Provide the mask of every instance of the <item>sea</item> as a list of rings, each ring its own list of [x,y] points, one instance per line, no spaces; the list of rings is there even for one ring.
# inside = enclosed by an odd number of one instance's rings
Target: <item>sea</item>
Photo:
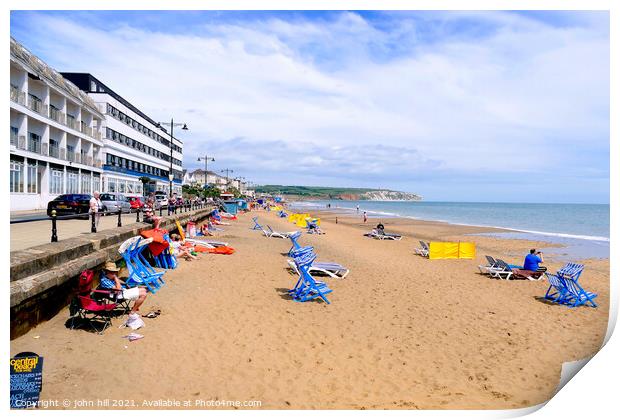
[[[537,240],[561,245],[561,248],[552,248],[545,250],[564,260],[594,258],[609,258],[610,230],[610,206],[606,204],[570,204],[524,203],[461,202],[405,201],[368,201],[318,200],[316,201],[302,201],[291,203],[292,207],[301,210],[326,209],[329,203],[331,210],[343,211],[341,213],[356,215],[358,205],[360,217],[365,210],[369,217],[379,217],[383,218],[398,217],[445,222],[453,224],[500,228],[509,232],[484,233],[480,235],[507,238]]]

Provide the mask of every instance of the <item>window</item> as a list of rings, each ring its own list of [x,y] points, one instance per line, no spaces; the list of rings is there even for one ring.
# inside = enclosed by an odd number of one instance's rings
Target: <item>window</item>
[[[134,193],[134,183],[130,182],[128,182],[127,185],[127,193]]]
[[[50,181],[49,190],[50,194],[63,194],[63,171],[55,169],[51,169],[50,174]]]
[[[93,175],[93,187],[95,191],[101,191],[101,180],[99,175]]]
[[[108,191],[112,193],[116,192],[116,179],[114,178],[108,178]]]
[[[36,153],[40,153],[41,149],[41,137],[37,134],[29,132],[28,145],[28,151],[34,152]]]
[[[37,188],[38,176],[37,165],[35,164],[28,164],[27,169],[27,192],[30,193],[38,193]]]
[[[118,187],[118,192],[123,193],[125,193],[125,181],[121,180],[119,180]]]
[[[10,192],[23,192],[23,163],[18,161],[10,161]]]
[[[78,173],[76,172],[67,172],[67,193],[72,194],[74,194],[78,193],[78,187],[79,189],[78,180]]]
[[[91,178],[90,174],[83,174],[85,173],[81,174],[81,192],[84,193],[91,193]]]
[[[10,144],[13,145],[17,146],[18,142],[18,128],[16,127],[11,126],[10,129]]]

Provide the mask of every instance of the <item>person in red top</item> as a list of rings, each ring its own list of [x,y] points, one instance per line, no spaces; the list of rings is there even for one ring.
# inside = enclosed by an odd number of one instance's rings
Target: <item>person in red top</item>
[[[144,210],[144,217],[143,222],[147,223],[151,223],[154,225],[154,229],[160,229],[161,217],[155,216],[154,209],[154,199],[151,197],[149,197],[145,205]]]

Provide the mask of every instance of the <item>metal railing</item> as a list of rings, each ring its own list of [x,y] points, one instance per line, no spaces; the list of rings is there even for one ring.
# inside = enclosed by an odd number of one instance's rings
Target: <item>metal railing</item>
[[[40,98],[37,97],[31,94],[28,94],[28,100],[27,107],[33,111],[45,116],[48,116],[48,106],[43,103]]]
[[[25,99],[26,95],[25,92],[21,92],[18,88],[12,85],[11,84],[10,93],[10,100],[21,105],[25,105],[26,104],[26,100]]]
[[[18,143],[18,135],[15,133],[11,132],[10,139],[10,144],[17,147]]]
[[[51,157],[58,158],[60,157],[59,153],[59,149],[58,146],[54,146],[50,145],[49,148],[49,156]]]
[[[41,152],[41,145],[40,140],[35,140],[29,137],[28,141],[28,145],[27,149],[28,151],[40,154]]]
[[[65,123],[65,119],[66,115],[62,112],[56,108],[50,107],[50,109],[49,118],[59,123],[64,125]]]
[[[103,211],[95,213],[90,212],[86,213],[62,216],[57,215],[56,210],[52,210],[50,216],[41,216],[25,219],[11,220],[9,224],[19,224],[47,220],[51,220],[51,242],[58,242],[58,227],[57,222],[61,220],[84,219],[86,216],[89,221],[91,228],[91,233],[97,233],[97,215],[101,216],[112,215],[117,216],[117,227],[122,227],[122,212],[120,208],[114,211]],[[168,206],[168,215],[177,214],[177,210],[181,213],[207,208],[208,203],[195,203],[191,202],[180,206]],[[140,222],[140,213],[144,211],[143,209],[130,209],[129,214],[136,213],[136,222]],[[162,206],[159,210],[162,217]]]

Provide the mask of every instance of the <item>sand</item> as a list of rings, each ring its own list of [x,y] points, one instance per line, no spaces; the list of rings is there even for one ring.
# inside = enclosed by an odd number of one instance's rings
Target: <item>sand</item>
[[[294,230],[293,226],[273,213],[258,211],[242,216],[218,236],[238,250],[234,255],[204,255],[196,262],[181,261],[179,268],[166,274],[166,286],[148,298],[141,313],[160,307],[162,316],[145,320],[146,326],[139,331],[146,338],[130,343],[121,337],[129,332],[118,328],[123,318],[116,318],[103,335],[65,328],[68,309],[11,342],[11,354],[31,350],[45,357],[42,399],[73,400],[121,399],[140,409],[158,401],[189,400],[192,409],[196,400],[260,401],[263,409],[409,409],[518,408],[547,401],[558,386],[562,362],[585,358],[600,349],[607,325],[609,304],[609,260],[589,260],[580,281],[584,288],[598,293],[599,308],[569,308],[540,301],[547,288],[546,282],[492,280],[477,273],[485,254],[505,257],[509,262],[520,263],[526,250],[540,243],[463,235],[488,229],[400,219],[383,220],[387,231],[405,234],[403,241],[378,241],[361,236],[374,224],[340,216],[336,225],[334,213],[323,213],[322,225],[325,235],[303,235],[299,243],[314,245],[320,260],[341,262],[352,270],[345,280],[328,279],[331,303],[291,301],[285,291],[295,283],[297,277],[287,271],[285,254],[291,245],[288,240],[265,237],[250,228],[252,216],[280,231]],[[474,240],[478,246],[477,260],[429,260],[413,254],[419,240]],[[546,261],[546,265],[555,271],[563,262]]]

